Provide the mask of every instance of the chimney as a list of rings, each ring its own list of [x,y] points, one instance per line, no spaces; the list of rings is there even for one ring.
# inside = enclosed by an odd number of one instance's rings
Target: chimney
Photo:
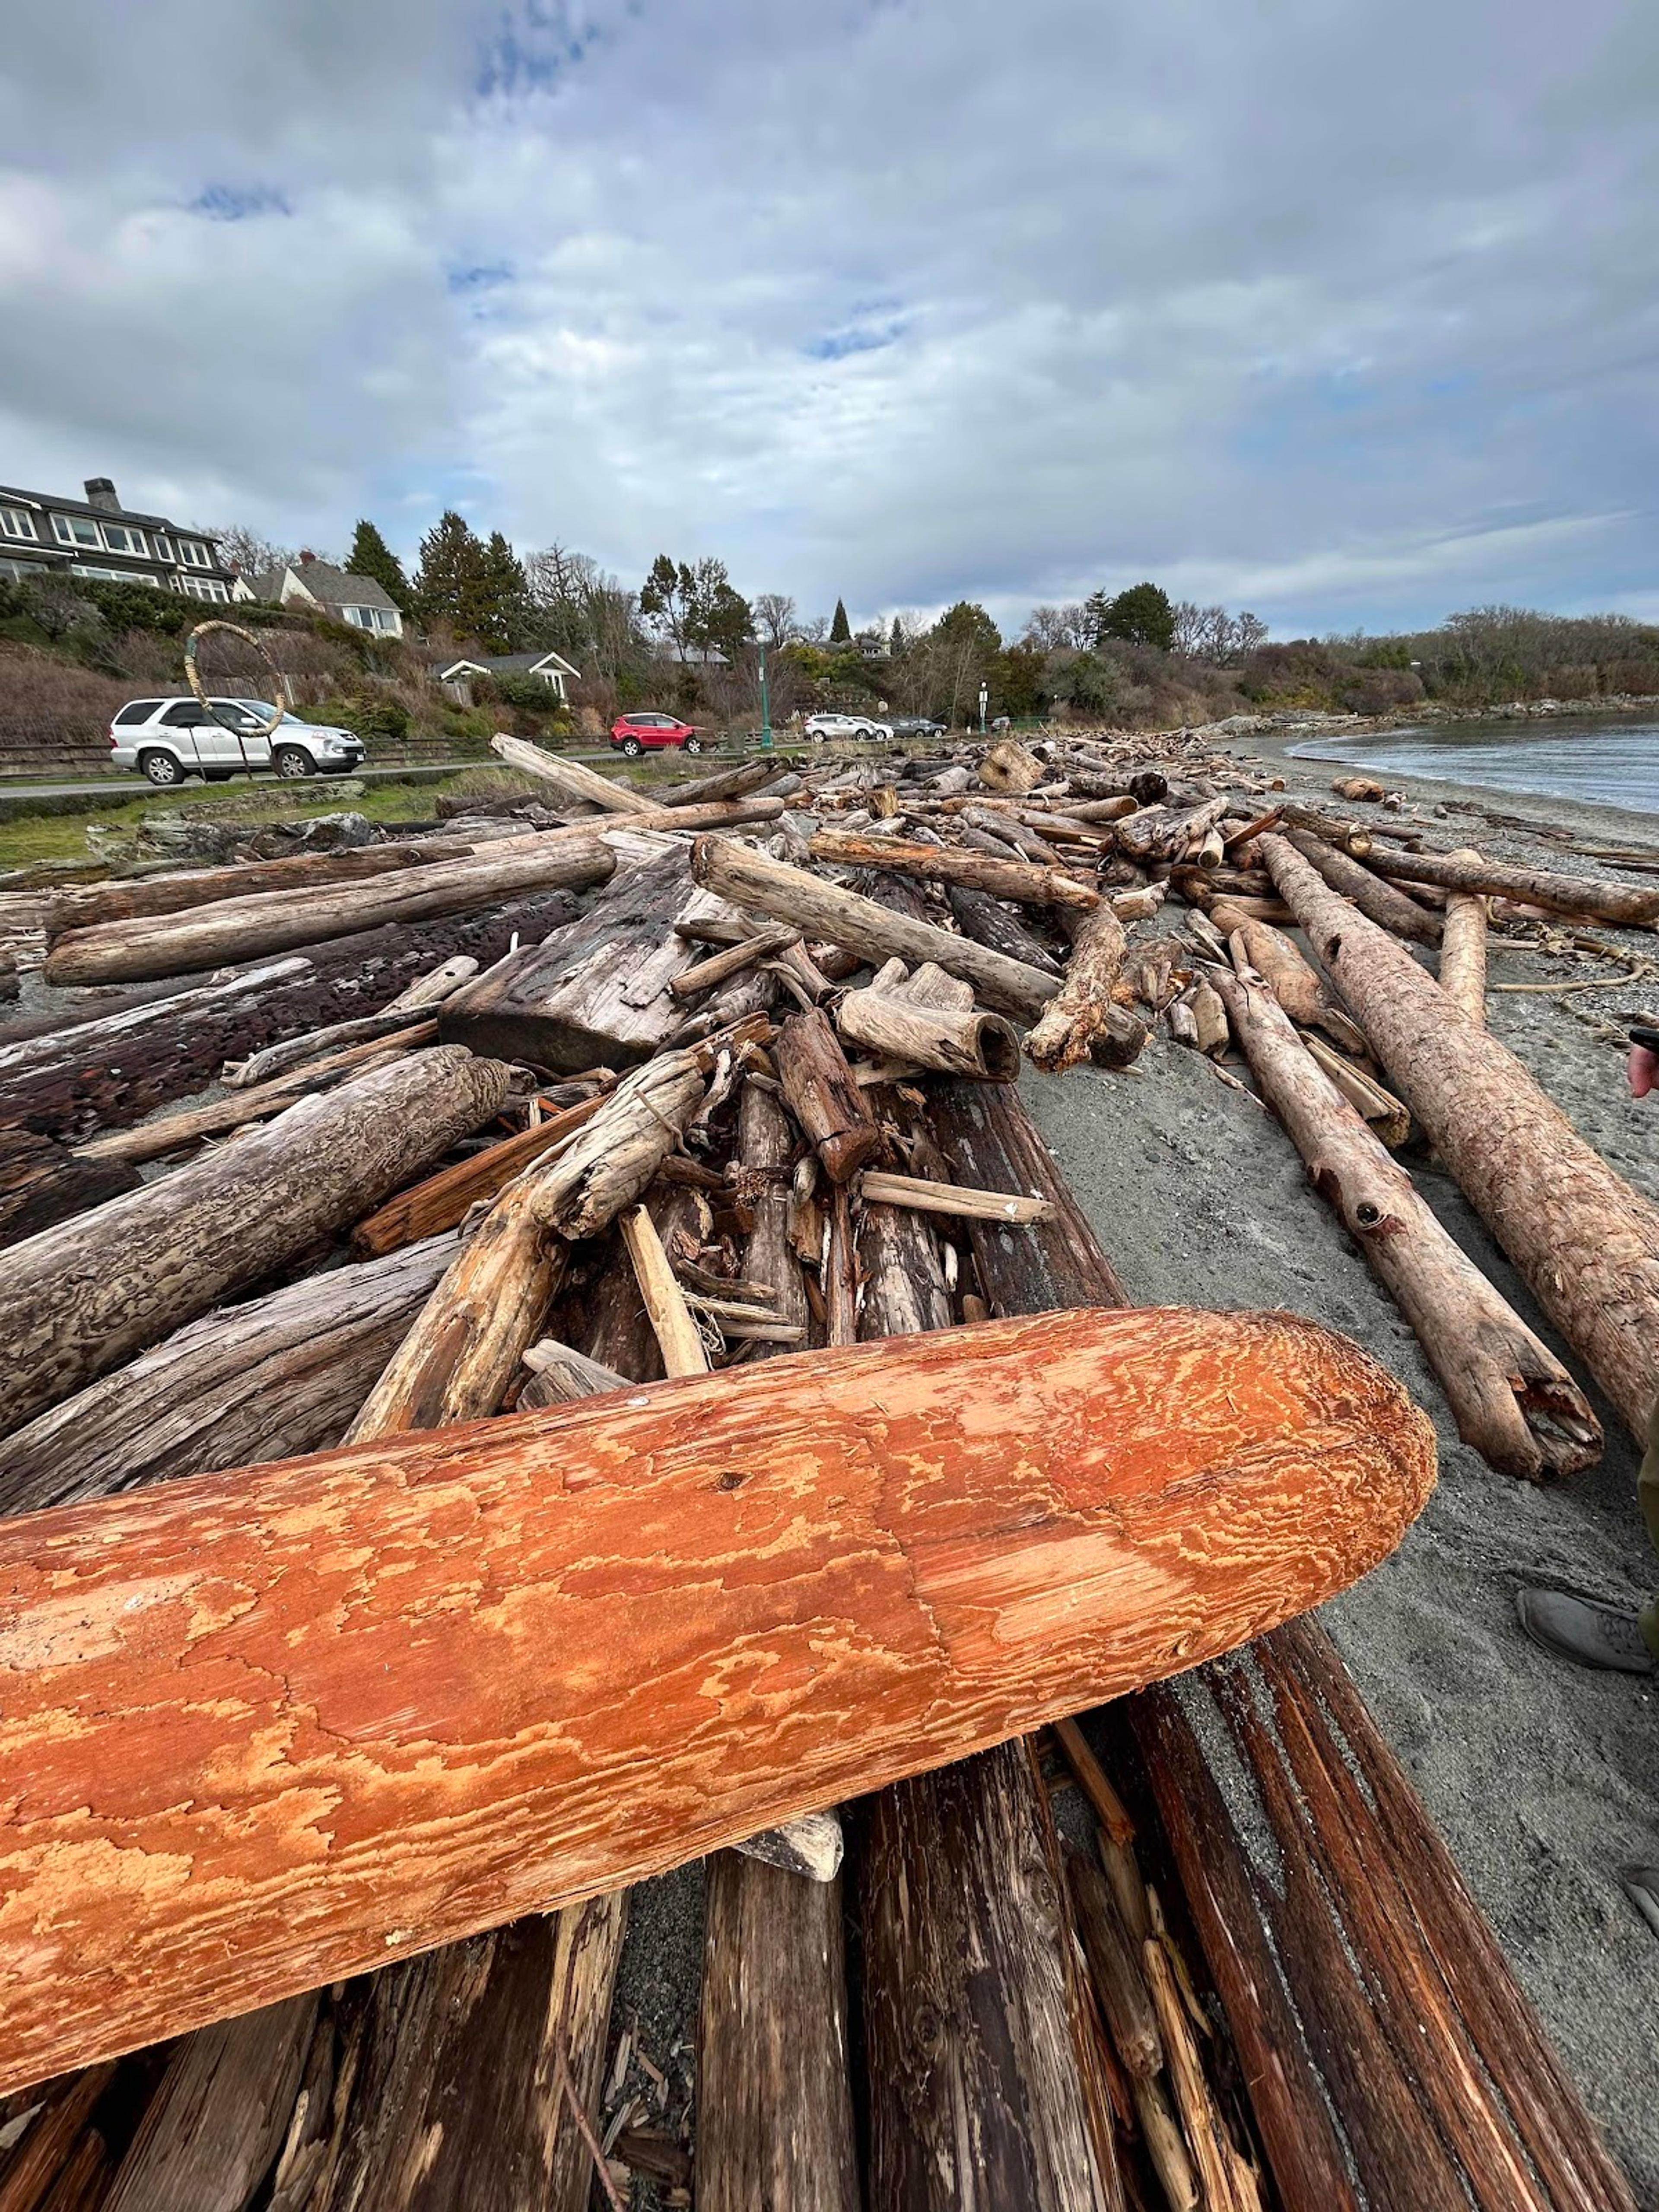
[[[122,510],[112,481],[105,477],[85,480],[84,489],[88,503],[100,509],[118,513]]]
[[[317,557],[313,550],[306,549],[300,551],[298,557],[300,565],[303,567],[313,563]]]

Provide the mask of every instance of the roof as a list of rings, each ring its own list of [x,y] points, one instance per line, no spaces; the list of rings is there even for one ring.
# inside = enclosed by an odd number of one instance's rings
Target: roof
[[[170,534],[202,539],[216,548],[219,541],[215,532],[191,526],[179,526],[167,517],[121,507],[98,506],[87,501],[0,485],[0,501],[95,518],[118,520],[147,526]]]
[[[493,674],[538,673],[550,667],[573,678],[580,678],[580,671],[556,651],[550,649],[498,655],[462,654],[438,670],[439,680],[447,680],[467,672]]]
[[[307,562],[287,563],[283,574],[290,574],[317,599],[331,605],[366,606],[396,611],[396,603],[376,580],[315,559]],[[276,594],[281,591],[281,577],[277,578]]]

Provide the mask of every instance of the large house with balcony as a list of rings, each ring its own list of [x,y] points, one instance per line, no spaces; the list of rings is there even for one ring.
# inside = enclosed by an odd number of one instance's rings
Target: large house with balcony
[[[123,508],[111,479],[87,479],[82,501],[0,485],[0,580],[25,582],[49,574],[173,590],[203,601],[223,603],[230,599],[233,577],[211,533],[177,525],[167,518]]]

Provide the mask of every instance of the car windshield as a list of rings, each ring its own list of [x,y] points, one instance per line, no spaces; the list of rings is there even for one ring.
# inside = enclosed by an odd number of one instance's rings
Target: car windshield
[[[266,722],[270,722],[277,712],[272,703],[253,699],[245,699],[236,702]],[[299,724],[300,719],[290,711],[285,711],[281,719],[284,724]]]

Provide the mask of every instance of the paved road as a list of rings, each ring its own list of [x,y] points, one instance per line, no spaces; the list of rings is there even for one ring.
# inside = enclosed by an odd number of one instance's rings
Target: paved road
[[[102,797],[118,793],[122,801],[147,795],[171,796],[179,790],[200,790],[204,787],[196,781],[160,792],[140,775],[110,775],[85,781],[41,781],[0,776],[0,799],[46,796]],[[486,764],[475,760],[364,769],[355,772],[363,781],[432,778]],[[307,786],[323,793],[336,778],[305,779]],[[246,780],[260,785],[274,785],[279,780],[270,775],[258,775]],[[245,780],[239,776],[231,780],[233,787]]]

